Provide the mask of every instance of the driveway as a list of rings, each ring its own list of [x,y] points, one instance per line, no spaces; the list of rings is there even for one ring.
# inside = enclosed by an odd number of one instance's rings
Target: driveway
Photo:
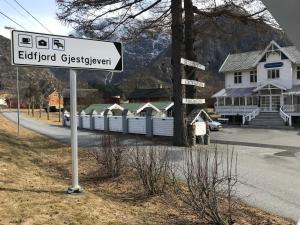
[[[300,137],[298,131],[266,130],[231,128],[227,128],[219,132],[212,132],[212,139],[216,142],[236,143],[240,142],[242,145],[228,146],[234,148],[238,155],[238,166],[239,182],[237,195],[249,204],[284,217],[290,218],[296,221],[300,218],[300,155],[298,147],[300,144]],[[25,127],[63,142],[64,143],[69,143],[70,133],[69,129],[37,122],[27,118],[21,117],[21,125]],[[99,135],[93,132],[83,131],[78,132],[80,146],[86,146],[95,144],[94,140],[96,140]],[[175,147],[172,150],[172,158],[176,163],[183,164],[184,149]],[[16,113],[2,113],[12,121],[16,121]],[[217,147],[222,151],[226,151],[227,145],[221,144]],[[134,136],[129,142],[135,143]]]

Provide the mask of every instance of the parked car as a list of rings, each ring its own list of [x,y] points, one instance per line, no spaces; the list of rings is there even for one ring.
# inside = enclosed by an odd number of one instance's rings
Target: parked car
[[[208,121],[207,123],[209,127],[209,128],[211,131],[214,130],[218,131],[222,128],[222,124],[218,122],[214,121]]]

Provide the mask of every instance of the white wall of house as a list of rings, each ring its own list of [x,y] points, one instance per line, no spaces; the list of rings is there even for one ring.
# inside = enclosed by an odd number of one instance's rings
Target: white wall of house
[[[234,72],[226,72],[225,75],[225,88],[241,88],[256,87],[257,85],[257,83],[255,82],[250,83],[250,71],[256,70],[255,69],[255,68],[252,70],[243,70],[239,72],[242,72],[242,83],[235,84],[234,81]]]
[[[293,85],[300,85],[300,79],[297,79],[297,67],[300,67],[300,65],[297,65],[293,64]]]
[[[273,55],[273,54],[269,57],[268,57],[266,62],[262,62],[258,64],[257,69],[258,76],[257,79],[257,85],[259,86],[268,82],[271,82],[282,86],[288,89],[290,89],[293,85],[293,68],[292,63],[289,59],[282,60],[279,55]],[[268,79],[268,70],[272,70],[273,69],[279,69],[280,71],[280,77],[276,79]],[[263,66],[266,64],[270,63],[274,63],[277,62],[283,62],[283,66],[281,67],[268,69]]]

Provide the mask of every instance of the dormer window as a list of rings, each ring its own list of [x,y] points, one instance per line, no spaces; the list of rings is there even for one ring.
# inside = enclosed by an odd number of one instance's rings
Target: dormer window
[[[255,70],[251,71],[250,72],[250,83],[256,83],[257,81],[257,71]]]
[[[235,72],[234,75],[234,83],[237,84],[242,83],[242,72]]]

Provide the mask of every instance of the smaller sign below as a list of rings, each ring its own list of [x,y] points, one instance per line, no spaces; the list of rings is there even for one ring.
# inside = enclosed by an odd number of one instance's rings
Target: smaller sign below
[[[181,84],[190,85],[200,87],[205,87],[205,83],[193,80],[182,79],[181,82]]]
[[[205,66],[197,62],[189,60],[182,58],[181,59],[181,64],[188,66],[197,68],[203,70],[205,70]]]
[[[182,101],[183,104],[205,104],[205,99],[189,99],[183,98]]]

